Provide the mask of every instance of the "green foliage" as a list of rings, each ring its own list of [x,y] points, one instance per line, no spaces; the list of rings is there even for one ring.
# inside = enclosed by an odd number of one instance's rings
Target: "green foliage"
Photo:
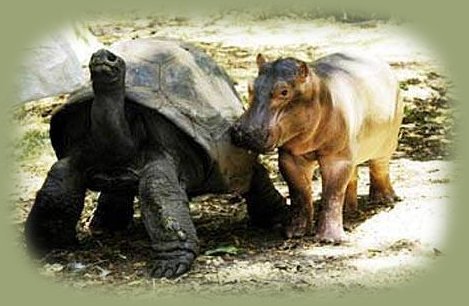
[[[47,130],[32,129],[34,130],[29,130],[24,133],[20,140],[15,146],[16,155],[19,161],[32,160],[38,158],[46,148],[50,147],[50,142],[48,132]]]

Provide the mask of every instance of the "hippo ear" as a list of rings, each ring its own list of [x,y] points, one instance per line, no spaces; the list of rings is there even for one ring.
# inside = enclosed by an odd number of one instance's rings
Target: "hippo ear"
[[[260,70],[262,66],[266,63],[266,60],[264,56],[260,53],[259,53],[256,58],[256,62],[259,70]]]
[[[254,86],[252,82],[248,82],[248,104],[250,105],[252,102],[254,98]]]
[[[309,69],[307,63],[301,61],[298,68],[298,80],[302,82],[304,82],[308,76],[309,74]]]

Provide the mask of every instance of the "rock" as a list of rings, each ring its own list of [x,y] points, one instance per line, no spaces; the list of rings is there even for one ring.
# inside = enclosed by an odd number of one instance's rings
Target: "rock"
[[[27,50],[25,60],[21,66],[22,71],[18,86],[19,86],[18,95],[19,102],[25,102],[68,93],[82,86],[85,82],[87,78],[83,66],[89,59],[91,54],[102,46],[86,27],[77,25],[55,33],[50,34],[38,44],[32,48]]]

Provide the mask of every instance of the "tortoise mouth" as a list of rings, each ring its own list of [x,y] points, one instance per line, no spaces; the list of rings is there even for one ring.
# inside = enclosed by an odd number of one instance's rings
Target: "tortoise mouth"
[[[111,52],[105,49],[100,49],[92,55],[89,63],[89,67],[92,81],[98,83],[113,83],[120,80],[122,78],[125,71],[125,64],[122,59]]]
[[[90,65],[90,70],[93,82],[108,83],[113,83],[117,81],[118,81],[120,74],[118,67],[116,67],[107,63],[94,63]]]

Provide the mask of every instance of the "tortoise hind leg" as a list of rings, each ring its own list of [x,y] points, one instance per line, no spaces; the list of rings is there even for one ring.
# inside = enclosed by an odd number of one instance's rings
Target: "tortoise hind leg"
[[[133,207],[134,193],[127,191],[116,191],[114,192],[103,192],[99,195],[97,207],[89,226],[92,232],[96,234],[103,231],[110,232],[121,231],[127,229],[131,223],[133,219],[134,208]]]
[[[65,248],[73,246],[77,243],[76,232],[75,228],[80,217],[84,204],[85,189],[83,179],[79,173],[72,165],[69,159],[65,158],[55,163],[50,170],[42,187],[38,192],[33,206],[25,224],[25,233],[27,246],[34,252],[43,253],[51,250],[55,248]]]
[[[142,173],[139,186],[139,194],[143,221],[151,240],[155,255],[154,265],[151,271],[151,276],[171,278],[181,275],[189,270],[198,252],[198,241],[195,228],[192,222],[189,210],[189,201],[185,190],[179,181],[177,169],[170,157],[163,155],[146,166]]]
[[[251,224],[263,228],[269,228],[279,224],[285,224],[288,212],[286,201],[281,194],[277,191],[272,182],[265,167],[259,163],[256,163],[254,170],[254,174],[251,181],[251,185],[249,191],[243,195],[247,203],[247,208]]]

